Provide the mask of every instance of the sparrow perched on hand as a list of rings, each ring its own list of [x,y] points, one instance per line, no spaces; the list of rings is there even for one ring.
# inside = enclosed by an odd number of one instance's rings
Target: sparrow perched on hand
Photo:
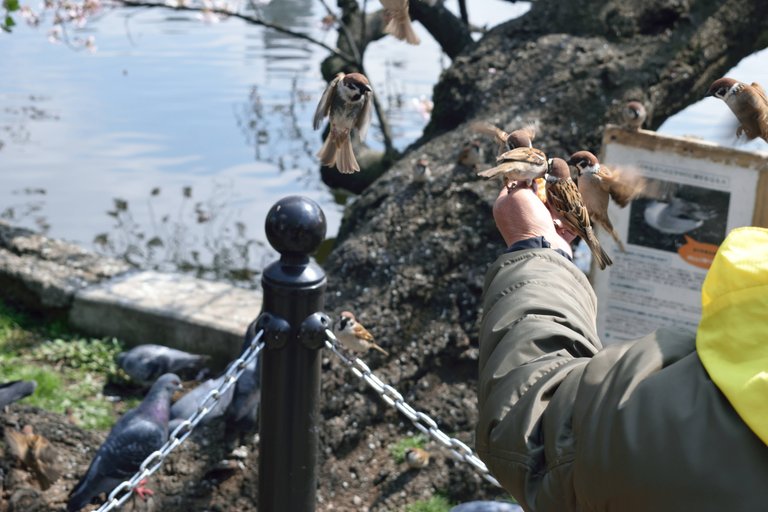
[[[474,169],[484,160],[484,151],[480,142],[476,140],[472,140],[465,145],[460,152],[457,160],[459,164]]]
[[[592,228],[589,215],[577,185],[571,178],[569,167],[565,161],[559,158],[551,158],[549,162],[549,170],[546,176],[546,193],[547,201],[561,217],[565,229],[584,240],[592,253],[601,270],[612,264],[612,260],[601,246]]]
[[[405,453],[405,460],[410,467],[416,469],[420,469],[426,467],[429,463],[431,458],[430,453],[423,449],[418,447],[414,447],[406,450]]]
[[[567,162],[571,170],[578,174],[578,187],[593,224],[598,223],[606,229],[614,239],[622,252],[625,250],[624,245],[614,227],[607,213],[609,197],[621,208],[625,207],[628,203],[642,192],[646,182],[640,176],[627,171],[619,172],[600,164],[596,156],[588,151],[579,151],[571,155]]]
[[[339,73],[328,85],[322,95],[314,115],[313,124],[314,129],[319,129],[322,119],[328,116],[330,123],[330,131],[318,155],[321,161],[322,165],[331,167],[335,165],[340,172],[345,174],[357,172],[360,168],[353,151],[350,135],[352,128],[356,129],[361,140],[365,138],[371,120],[372,90],[366,77],[358,72],[349,74]]]
[[[379,0],[384,8],[384,14],[385,25],[384,32],[389,34],[400,40],[405,41],[410,44],[415,45],[419,44],[420,40],[414,31],[409,14],[409,0]]]
[[[707,92],[706,96],[713,96],[724,101],[736,116],[740,124],[735,134],[739,138],[743,132],[749,140],[759,137],[768,142],[768,97],[762,87],[757,83],[748,84],[737,81],[731,78],[724,77],[714,81]]]
[[[6,428],[5,433],[6,444],[9,452],[15,456],[28,470],[32,472],[43,490],[48,489],[59,477],[61,472],[58,466],[58,454],[46,438],[34,433],[32,425],[26,425],[21,432]]]
[[[629,101],[622,110],[622,117],[623,125],[627,130],[638,131],[642,126],[647,116],[646,110],[643,104],[637,101]]]
[[[546,155],[539,149],[528,147],[519,147],[506,152],[498,156],[496,160],[497,165],[495,167],[476,173],[480,176],[490,178],[497,176],[502,176],[504,184],[508,188],[513,188],[517,185],[512,182],[522,181],[526,181],[529,187],[535,179],[544,176],[548,169]]]
[[[493,137],[499,146],[499,155],[506,151],[520,147],[532,147],[532,142],[535,138],[536,132],[536,128],[535,124],[531,123],[520,129],[508,133],[492,124],[484,121],[473,123],[470,127],[474,132]]]
[[[356,320],[354,314],[348,311],[342,311],[334,328],[334,333],[338,340],[345,349],[355,352],[366,352],[371,349],[375,349],[388,357],[388,352],[375,343],[373,335],[362,325]]]

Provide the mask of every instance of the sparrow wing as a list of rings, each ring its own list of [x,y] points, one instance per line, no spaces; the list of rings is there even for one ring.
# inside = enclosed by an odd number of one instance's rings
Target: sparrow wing
[[[759,84],[755,82],[754,81],[751,85],[751,86],[755,92],[756,92],[758,97],[762,100],[762,104],[765,106],[768,106],[768,95],[767,95],[765,90]]]
[[[617,169],[612,171],[601,165],[599,174],[606,170],[605,175],[601,175],[601,183],[607,190],[613,200],[619,206],[623,208],[631,201],[643,192],[645,185],[645,180],[638,173],[627,168]]]
[[[493,137],[494,139],[500,146],[505,147],[507,138],[510,134],[500,129],[491,123],[486,121],[479,121],[471,124],[470,129],[475,132],[486,136]]]
[[[329,115],[330,109],[336,94],[336,88],[338,84],[345,75],[344,73],[338,73],[334,79],[330,82],[324,91],[320,99],[313,117],[313,127],[316,131],[320,126],[323,119]]]
[[[358,134],[361,141],[365,139],[371,121],[372,111],[372,96],[373,92],[368,92],[364,101],[362,109],[356,120],[355,127],[358,131]]]
[[[559,180],[547,183],[547,199],[561,216],[568,230],[574,234],[582,238],[587,238],[586,227],[591,226],[588,212],[580,193],[575,183],[569,179],[557,179]]]
[[[373,335],[358,322],[354,325],[353,331],[356,337],[367,341],[372,342],[374,339]]]
[[[504,153],[497,157],[497,163],[508,162],[523,162],[538,166],[546,164],[546,156],[541,150],[529,147],[519,147]]]
[[[760,132],[759,136],[768,142],[768,96],[763,88],[758,83],[754,82],[750,85],[756,94],[756,99],[757,99],[755,107],[757,114],[757,120],[758,128]]]

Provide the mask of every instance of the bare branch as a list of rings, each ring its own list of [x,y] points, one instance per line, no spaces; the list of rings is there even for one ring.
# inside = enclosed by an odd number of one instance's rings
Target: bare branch
[[[181,11],[206,12],[210,12],[215,14],[237,18],[249,23],[265,27],[309,42],[325,49],[335,56],[354,66],[360,60],[335,48],[333,48],[309,35],[305,33],[292,30],[277,24],[269,22],[257,17],[230,10],[217,8],[206,8],[182,5],[176,6],[170,6],[164,3],[143,1],[141,0],[115,0],[120,4],[131,7],[162,8]]]

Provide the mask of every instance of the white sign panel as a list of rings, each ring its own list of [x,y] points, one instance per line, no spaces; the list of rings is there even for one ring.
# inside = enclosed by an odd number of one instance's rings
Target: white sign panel
[[[601,163],[614,168],[629,167],[648,179],[648,197],[638,198],[623,209],[611,204],[609,215],[627,249],[623,253],[607,233],[600,231],[598,235],[615,263],[603,271],[592,271],[593,283],[598,299],[598,330],[604,343],[638,338],[664,326],[680,327],[696,332],[701,312],[701,285],[717,249],[731,228],[753,224],[760,174],[768,165],[768,160],[765,156],[645,131],[635,133],[609,126],[605,133]]]

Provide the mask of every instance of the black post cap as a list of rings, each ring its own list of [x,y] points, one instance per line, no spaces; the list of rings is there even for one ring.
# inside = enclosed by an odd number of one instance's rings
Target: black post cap
[[[288,196],[275,203],[266,216],[265,227],[267,238],[272,247],[284,256],[293,257],[302,256],[306,257],[316,251],[325,237],[327,225],[325,215],[319,205],[311,199],[301,196]]]

